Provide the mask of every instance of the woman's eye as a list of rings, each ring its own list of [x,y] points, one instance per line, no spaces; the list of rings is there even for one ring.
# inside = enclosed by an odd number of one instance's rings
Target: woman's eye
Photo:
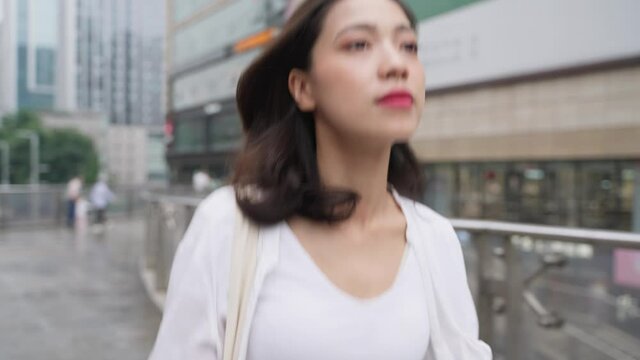
[[[352,51],[361,51],[366,49],[369,48],[369,43],[366,41],[354,41],[347,44],[346,49]]]
[[[418,47],[417,43],[413,42],[402,43],[402,49],[407,51],[411,53],[417,53],[418,51]]]

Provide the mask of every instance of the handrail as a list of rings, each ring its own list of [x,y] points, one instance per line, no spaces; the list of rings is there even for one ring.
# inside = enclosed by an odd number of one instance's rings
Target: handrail
[[[450,221],[455,229],[467,231],[474,233],[489,233],[503,235],[510,235],[533,236],[543,239],[558,240],[569,242],[597,244],[615,247],[625,247],[640,248],[640,234],[618,231],[595,229],[576,228],[556,226],[516,223],[486,220],[473,220],[467,219],[451,218]],[[144,192],[143,199],[151,201],[159,201],[172,203],[179,205],[197,207],[203,199],[199,197],[152,193],[153,192]]]
[[[29,184],[13,185],[0,184],[0,194],[17,194],[37,192],[54,191],[62,191],[67,188],[65,185],[39,184]]]
[[[489,233],[503,235],[510,235],[533,236],[546,239],[559,240],[569,242],[574,242],[595,244],[616,247],[625,247],[640,248],[640,234],[617,231],[595,229],[573,228],[565,227],[514,223],[483,220],[451,219],[452,225],[458,230],[464,230],[475,233]]]
[[[161,194],[148,192],[144,192],[142,196],[144,200],[156,202],[166,202],[173,203],[177,205],[197,207],[203,199],[195,197],[188,196],[184,196]]]
[[[59,226],[64,224],[67,217],[68,206],[66,196],[66,184],[37,184],[13,185],[0,185],[0,229],[34,226]],[[124,213],[131,215],[139,209],[140,199],[140,194],[145,191],[156,191],[149,185],[121,185],[112,189],[117,196],[111,205],[111,214],[120,214]],[[88,201],[91,188],[87,185],[83,190],[83,194]]]

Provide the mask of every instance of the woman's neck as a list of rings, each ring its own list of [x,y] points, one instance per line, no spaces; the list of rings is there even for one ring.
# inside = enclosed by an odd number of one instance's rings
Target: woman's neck
[[[391,145],[373,146],[366,147],[356,141],[339,141],[335,138],[330,136],[318,136],[317,141],[317,155],[318,167],[321,183],[325,186],[332,188],[347,189],[355,191],[360,197],[355,210],[348,221],[354,225],[365,227],[388,212],[393,200],[387,190],[388,168]]]

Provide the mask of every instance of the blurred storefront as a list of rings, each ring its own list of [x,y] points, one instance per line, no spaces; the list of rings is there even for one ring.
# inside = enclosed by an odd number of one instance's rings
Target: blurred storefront
[[[183,1],[169,0],[167,4],[168,38],[167,56],[169,69],[168,84],[169,104],[166,128],[168,137],[167,158],[170,167],[172,183],[189,183],[195,170],[205,170],[215,178],[225,177],[228,172],[229,164],[240,143],[242,134],[239,116],[235,108],[235,91],[238,78],[242,71],[260,52],[260,48],[275,36],[275,28],[282,23],[287,6],[287,0],[237,0],[233,1],[215,0]]]
[[[636,196],[638,192],[637,181],[640,165],[639,161],[608,160],[604,161],[532,161],[434,164],[425,166],[428,190],[424,200],[445,214],[452,217],[497,219],[514,222],[623,230],[632,230],[634,218],[638,213]]]
[[[518,2],[493,0],[477,1],[421,23],[420,32],[427,83],[427,104],[420,127],[412,143],[424,165],[429,187],[424,199],[439,211],[454,217],[499,219],[508,221],[625,230],[640,229],[639,193],[640,163],[640,60],[640,39],[634,36],[640,29],[640,25],[631,14],[640,12],[640,3],[627,0],[618,0],[605,3],[597,1],[554,1]]]

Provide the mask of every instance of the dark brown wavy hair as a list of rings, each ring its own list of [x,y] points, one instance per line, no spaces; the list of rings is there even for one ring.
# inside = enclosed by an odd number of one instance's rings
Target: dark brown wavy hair
[[[237,156],[232,182],[236,190],[236,200],[243,213],[257,223],[270,224],[285,220],[294,214],[321,221],[334,222],[346,219],[352,214],[360,196],[350,189],[330,189],[321,184],[317,163],[314,119],[313,114],[300,111],[289,91],[288,84],[289,73],[293,69],[309,70],[311,66],[311,51],[319,35],[328,12],[338,0],[307,0],[296,10],[276,39],[241,75],[237,88],[236,99],[246,137],[244,147]],[[397,143],[392,146],[388,172],[388,181],[400,194],[415,199],[421,197],[423,190],[423,176],[414,154],[407,143]],[[401,6],[414,29],[416,25],[415,18],[409,9],[399,1],[393,0]]]

